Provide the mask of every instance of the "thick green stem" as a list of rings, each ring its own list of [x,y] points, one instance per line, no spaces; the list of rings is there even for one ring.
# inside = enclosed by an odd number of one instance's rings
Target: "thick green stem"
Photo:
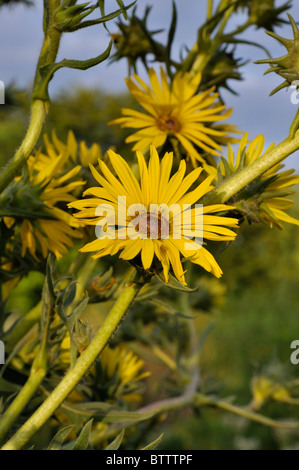
[[[1,171],[0,176],[0,193],[4,190],[13,179],[20,171],[33,150],[41,134],[43,126],[48,110],[49,102],[47,92],[44,97],[35,95],[36,90],[40,87],[40,83],[43,79],[40,73],[41,67],[48,64],[54,63],[58,52],[61,37],[61,33],[55,28],[54,14],[60,3],[60,0],[51,0],[51,2],[44,0],[44,39],[36,69],[32,97],[31,116],[28,129],[23,141],[13,157]]]
[[[45,376],[46,370],[42,368],[32,371],[26,383],[18,394],[16,398],[2,416],[0,420],[0,439],[1,441],[11,427],[35,393]]]
[[[2,192],[19,172],[29,157],[37,141],[40,136],[47,112],[48,104],[43,101],[38,99],[33,101],[31,109],[31,117],[29,127],[22,143],[15,155],[2,170],[0,174],[0,192]]]
[[[41,428],[68,396],[88,370],[95,360],[103,350],[111,336],[121,321],[143,284],[136,279],[126,285],[100,329],[92,341],[86,349],[81,355],[74,366],[66,375],[57,387],[39,408],[20,429],[3,447],[2,450],[17,450],[22,449],[33,435]]]
[[[221,203],[225,203],[236,194],[250,183],[258,178],[268,170],[283,160],[292,153],[299,149],[299,132],[297,132],[292,140],[288,139],[284,141],[259,159],[256,160],[241,171],[235,173],[204,200],[204,204]]]

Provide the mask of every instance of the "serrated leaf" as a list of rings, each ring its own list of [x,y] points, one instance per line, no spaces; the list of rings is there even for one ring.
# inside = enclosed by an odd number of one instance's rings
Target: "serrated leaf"
[[[93,421],[93,419],[90,419],[85,425],[81,431],[79,436],[72,447],[71,450],[86,450],[88,446],[91,429]]]
[[[124,429],[122,429],[122,430],[112,442],[107,446],[106,446],[104,450],[118,450],[122,442],[124,435]]]
[[[58,431],[52,440],[47,450],[59,450],[61,447],[64,441],[70,432],[74,427],[74,425],[69,425]]]
[[[152,450],[156,448],[162,440],[164,435],[164,433],[162,433],[159,437],[145,447],[140,450]]]

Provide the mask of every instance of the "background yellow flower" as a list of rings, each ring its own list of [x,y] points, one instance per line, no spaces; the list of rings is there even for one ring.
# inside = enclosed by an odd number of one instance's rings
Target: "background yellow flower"
[[[267,223],[272,227],[274,225],[281,229],[283,228],[280,222],[286,222],[299,225],[299,221],[286,213],[285,210],[290,209],[293,205],[293,201],[285,197],[294,193],[294,191],[290,191],[291,187],[299,183],[299,175],[295,175],[293,169],[281,171],[285,166],[282,164],[277,164],[262,175],[259,180],[263,184],[259,185],[262,190],[256,197],[259,211],[263,221]],[[226,177],[236,171],[249,165],[253,162],[260,158],[274,147],[275,143],[271,144],[264,152],[265,139],[263,135],[259,135],[249,143],[247,132],[241,140],[236,156],[229,144],[227,164],[223,158],[220,164],[220,171],[222,175]]]
[[[135,128],[140,129],[125,140],[129,143],[134,142],[133,150],[145,151],[151,144],[157,148],[162,146],[168,137],[174,137],[181,145],[185,154],[190,158],[195,168],[199,162],[209,168],[202,154],[206,152],[213,155],[219,155],[221,147],[217,139],[226,136],[227,132],[212,127],[211,124],[227,119],[231,114],[233,110],[226,110],[226,106],[218,102],[219,94],[215,92],[213,87],[201,93],[197,93],[201,78],[200,72],[192,78],[189,73],[177,72],[171,85],[163,68],[161,66],[161,77],[160,82],[156,73],[153,69],[149,69],[150,88],[137,74],[125,81],[131,93],[147,113],[143,113],[127,108],[122,109],[123,117],[114,120],[110,124],[119,124],[123,127]]]

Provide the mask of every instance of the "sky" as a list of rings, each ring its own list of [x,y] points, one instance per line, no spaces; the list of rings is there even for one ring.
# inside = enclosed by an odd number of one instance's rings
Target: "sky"
[[[265,54],[261,49],[238,45],[237,56],[250,61],[243,68],[244,81],[240,82],[234,81],[230,84],[240,96],[235,96],[227,92],[222,93],[227,104],[235,110],[229,122],[236,123],[243,132],[249,132],[251,139],[261,133],[265,135],[266,144],[283,140],[287,136],[289,128],[298,106],[291,102],[291,89],[285,89],[269,98],[270,91],[281,83],[282,79],[274,74],[263,75],[268,66],[254,64],[253,61],[265,58]],[[42,0],[36,0],[34,8],[27,8],[21,5],[14,7],[3,7],[0,11],[0,79],[7,85],[13,81],[19,86],[24,87],[31,85],[42,39]],[[53,96],[62,89],[67,89],[78,84],[88,87],[96,87],[114,93],[126,91],[125,78],[128,72],[126,61],[124,59],[117,63],[108,64],[108,61],[86,71],[82,71],[67,69],[59,70],[50,84],[50,96]],[[73,33],[64,34],[58,58],[86,59],[97,55],[107,47],[110,38],[102,24]],[[197,29],[205,15],[206,0],[176,0],[178,15],[178,24],[173,49],[174,54],[177,58],[183,46],[191,47],[196,40]],[[151,30],[163,29],[167,31],[156,37],[161,43],[166,36],[171,19],[171,0],[137,0],[137,13],[142,15],[146,5],[153,5],[148,21]],[[268,48],[274,58],[285,54],[285,50],[278,42],[266,35],[264,31],[251,27],[241,38],[252,40]],[[277,34],[289,38],[293,38],[290,24],[275,29]],[[299,152],[287,158],[287,167],[291,166],[299,170]],[[295,20],[299,22],[299,0],[293,0],[293,6],[290,11]],[[229,28],[233,28],[242,22],[243,17],[241,13],[230,21]],[[107,0],[106,3],[111,9],[118,8],[116,0]],[[114,20],[108,24],[110,32],[117,32],[117,26]],[[147,78],[141,64],[139,70],[142,77]],[[282,5],[286,1],[276,0],[276,6]]]

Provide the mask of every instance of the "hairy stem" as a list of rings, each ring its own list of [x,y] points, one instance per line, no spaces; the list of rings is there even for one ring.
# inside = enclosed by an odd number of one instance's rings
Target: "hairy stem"
[[[258,178],[268,170],[283,160],[292,153],[299,149],[299,132],[297,132],[292,140],[287,139],[265,154],[260,158],[256,160],[241,171],[235,173],[220,186],[203,200],[205,204],[218,203],[225,203],[250,183]]]
[[[44,1],[44,39],[36,68],[32,97],[31,114],[29,126],[26,134],[19,148],[16,152],[14,156],[1,171],[0,178],[0,193],[6,188],[13,179],[20,171],[26,162],[33,150],[41,134],[42,130],[49,106],[49,99],[47,93],[45,97],[39,96],[35,96],[35,93],[43,79],[41,75],[41,69],[45,64],[54,63],[58,52],[61,37],[61,33],[54,27],[54,15],[56,8],[60,5],[60,0],[50,0],[52,2]]]
[[[1,441],[11,427],[35,393],[45,376],[46,370],[42,368],[32,371],[27,381],[12,403],[9,407],[4,413],[1,417],[0,422],[0,439]]]
[[[29,127],[22,143],[15,155],[1,171],[0,178],[0,192],[2,192],[19,172],[29,157],[37,141],[40,136],[47,112],[48,105],[43,101],[38,99],[33,101],[31,109],[31,115]]]

